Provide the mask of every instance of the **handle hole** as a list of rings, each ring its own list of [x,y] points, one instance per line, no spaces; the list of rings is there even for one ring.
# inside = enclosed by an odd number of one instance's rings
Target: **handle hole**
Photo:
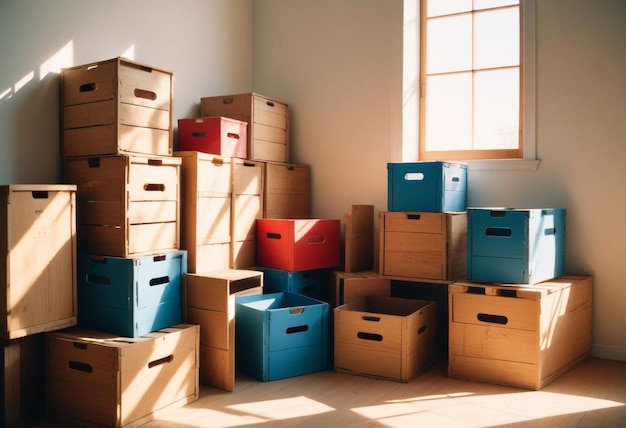
[[[68,366],[70,369],[87,373],[91,373],[94,371],[93,370],[92,366],[86,363],[79,362],[75,361],[69,361]]]
[[[477,319],[482,322],[486,322],[491,323],[500,324],[504,325],[508,323],[508,319],[506,316],[490,314],[480,313],[478,314],[477,315]]]
[[[488,227],[490,228],[486,228],[485,233],[488,236],[509,237],[512,236],[512,230],[509,228],[504,228]]]
[[[196,132],[192,132],[192,136],[195,137],[206,137],[208,133],[204,131],[198,131]]]
[[[269,239],[281,239],[281,234],[277,233],[270,233],[272,232],[268,233],[267,232],[266,237]]]
[[[173,355],[168,355],[170,356],[165,357],[152,361],[148,363],[148,368],[152,368],[161,365],[169,363],[174,360],[173,359]]]
[[[145,185],[144,183],[144,190],[147,191],[161,191],[161,192],[165,190],[165,185],[163,184],[150,183],[146,183]]]
[[[102,275],[94,275],[88,274],[86,278],[88,283],[97,284],[101,284],[110,285],[112,282],[110,278],[106,276]]]
[[[88,83],[80,85],[79,90],[82,94],[84,92],[88,92],[95,91],[97,88],[98,90],[98,85],[95,83]]]
[[[308,331],[309,329],[308,325],[303,325],[299,326],[289,327],[286,329],[286,334],[291,334],[295,333],[304,332]]]
[[[384,337],[380,334],[371,333],[363,332],[358,332],[356,336],[360,339],[373,341],[382,342],[383,338]]]
[[[171,281],[170,280],[169,276],[164,276],[162,277],[154,278],[150,279],[149,284],[151,286],[156,286],[160,285],[167,284]]]
[[[147,99],[153,101],[157,99],[157,95],[155,92],[141,89],[139,89],[138,88],[134,90],[134,95],[139,98],[142,98]]]

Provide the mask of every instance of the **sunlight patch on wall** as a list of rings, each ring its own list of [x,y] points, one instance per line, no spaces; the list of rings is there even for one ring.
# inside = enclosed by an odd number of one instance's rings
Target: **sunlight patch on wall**
[[[12,93],[12,89],[10,88],[8,88],[1,93],[0,94],[0,100],[6,97],[9,98],[10,98],[10,94]]]
[[[29,82],[34,78],[34,71],[31,71],[28,73],[14,84],[14,93],[16,93]]]
[[[70,41],[40,65],[39,74],[39,79],[42,80],[50,73],[60,74],[60,70],[63,68],[72,66],[74,59],[74,50],[73,41]]]
[[[135,60],[135,45],[133,44],[125,51],[121,54],[122,57],[131,60]]]

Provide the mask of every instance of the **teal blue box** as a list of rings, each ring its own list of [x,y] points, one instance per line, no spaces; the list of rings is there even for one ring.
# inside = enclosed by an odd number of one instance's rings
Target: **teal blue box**
[[[561,208],[516,209],[495,208],[468,208],[467,213],[468,225],[467,258],[467,279],[474,281],[519,284],[534,284],[561,276],[564,269],[565,247],[566,210]]]
[[[151,256],[128,258],[80,254],[77,259],[77,278],[78,324],[84,328],[135,338],[151,332],[177,324],[182,322],[182,277],[187,271],[187,250],[179,250]]]
[[[274,293],[244,296],[238,296],[235,300],[235,330],[236,368],[261,381],[269,381],[308,374],[326,370],[328,365],[328,324],[329,304],[324,302],[291,292]]]
[[[329,293],[329,283],[332,269],[317,269],[302,271],[292,272],[280,269],[266,268],[261,268],[258,270],[264,273],[264,284],[263,288],[265,294],[284,292],[286,291],[301,294],[316,299],[324,301],[328,301]]]
[[[388,211],[397,212],[464,212],[467,207],[467,165],[459,163],[436,161],[387,163],[388,175]]]

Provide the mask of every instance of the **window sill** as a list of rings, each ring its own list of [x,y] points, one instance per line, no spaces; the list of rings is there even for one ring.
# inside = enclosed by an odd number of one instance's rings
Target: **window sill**
[[[475,171],[533,171],[537,170],[541,161],[537,159],[491,159],[489,160],[473,160],[467,161],[468,169]]]

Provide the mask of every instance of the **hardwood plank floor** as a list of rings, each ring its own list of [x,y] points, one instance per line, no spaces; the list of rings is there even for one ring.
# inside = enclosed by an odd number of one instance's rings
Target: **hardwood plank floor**
[[[197,428],[254,426],[259,427],[449,427],[626,427],[626,362],[591,358],[582,362],[539,392],[456,379],[447,377],[445,363],[438,364],[408,384],[337,373],[330,371],[269,382],[261,382],[240,374],[237,378],[234,393],[202,386],[200,399],[183,407],[171,410],[144,425],[145,428]],[[59,428],[68,426],[47,421],[35,426],[53,426]]]

